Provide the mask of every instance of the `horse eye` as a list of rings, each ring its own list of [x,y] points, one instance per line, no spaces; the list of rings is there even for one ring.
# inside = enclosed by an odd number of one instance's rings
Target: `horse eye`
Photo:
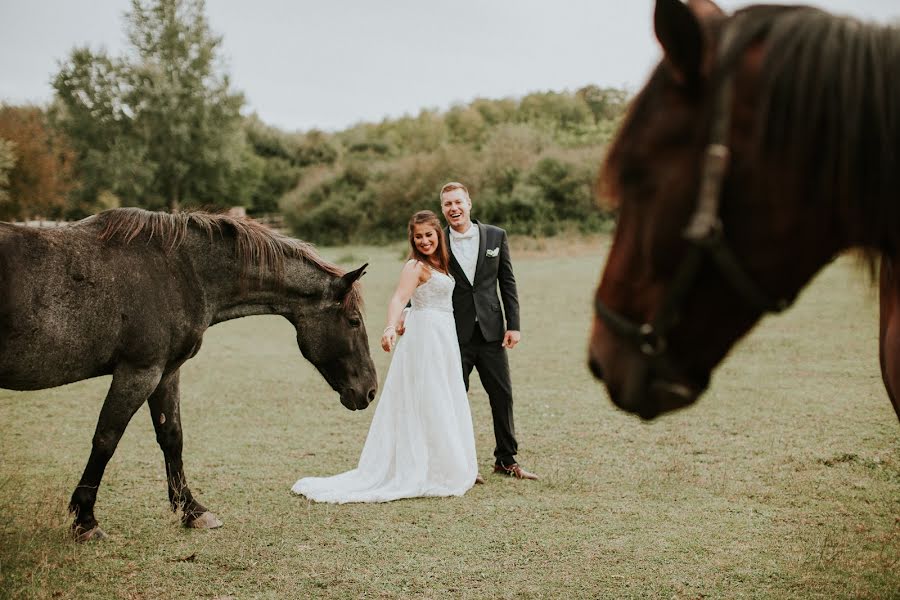
[[[351,318],[349,321],[350,326],[354,328],[358,328],[360,327],[362,323],[360,319],[355,318]]]

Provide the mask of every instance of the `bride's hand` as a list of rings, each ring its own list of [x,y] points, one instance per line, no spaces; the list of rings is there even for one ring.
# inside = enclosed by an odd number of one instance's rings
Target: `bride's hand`
[[[388,326],[384,331],[383,335],[381,339],[381,346],[385,352],[391,352],[392,349],[395,343],[397,334],[395,328],[392,326]]]

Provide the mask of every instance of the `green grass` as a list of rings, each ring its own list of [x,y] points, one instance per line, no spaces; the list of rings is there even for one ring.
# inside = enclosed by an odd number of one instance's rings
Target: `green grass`
[[[461,498],[405,500],[383,505],[317,505],[288,493],[298,476],[332,474],[355,466],[373,411],[348,412],[297,350],[291,326],[279,317],[258,317],[226,323],[209,330],[201,353],[183,368],[182,393],[186,470],[194,492],[226,523],[219,531],[185,531],[167,508],[163,466],[146,407],[135,416],[109,466],[99,494],[97,515],[110,540],[81,546],[68,541],[66,502],[82,471],[108,378],[32,393],[0,392],[0,596],[34,598],[452,598],[651,597],[684,598],[900,597],[900,428],[881,383],[877,365],[877,309],[874,290],[852,260],[844,257],[825,270],[785,315],[766,319],[716,372],[709,392],[694,407],[647,424],[616,410],[585,368],[591,292],[599,277],[603,240],[571,246],[514,244],[523,318],[523,343],[511,353],[521,463],[543,476],[540,482],[512,481],[489,475],[493,442],[487,398],[475,381],[470,395],[482,472],[488,480]],[[383,249],[360,247],[326,250],[330,258],[372,263],[364,280],[370,332],[381,332],[386,303],[402,264],[400,246]],[[372,335],[373,355],[383,380],[389,362]]]

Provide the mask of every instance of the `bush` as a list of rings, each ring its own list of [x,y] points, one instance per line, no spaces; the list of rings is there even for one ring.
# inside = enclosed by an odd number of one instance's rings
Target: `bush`
[[[591,219],[598,210],[595,205],[594,182],[597,163],[561,159],[553,156],[548,156],[538,161],[528,178],[528,182],[540,189],[545,201],[553,207],[554,214],[557,220],[585,221]]]
[[[302,212],[287,213],[288,223],[300,238],[320,244],[339,245],[350,243],[357,238],[360,224],[366,217],[361,208],[362,204],[351,197],[331,196],[319,205]]]
[[[463,146],[452,145],[440,148],[433,152],[410,155],[387,164],[375,175],[370,187],[373,213],[367,224],[367,230],[380,236],[404,230],[410,216],[416,211],[426,209],[440,213],[438,193],[442,184],[451,180],[463,180],[473,189],[480,185],[480,175],[475,157]]]
[[[455,106],[448,111],[445,120],[446,124],[451,141],[458,143],[464,143],[478,146],[487,128],[487,123],[481,113],[472,107]]]
[[[334,164],[340,155],[340,148],[338,144],[333,141],[329,135],[317,130],[311,130],[298,140],[293,154],[294,164],[303,167],[318,164]]]
[[[439,212],[438,190],[448,180],[464,181],[473,198],[473,217],[503,227],[514,234],[549,235],[576,228],[590,232],[605,227],[610,217],[594,204],[595,180],[604,145],[610,138],[621,108],[615,95],[599,88],[584,88],[576,94],[546,92],[530,95],[520,100],[476,100],[465,106],[455,106],[445,113],[425,110],[413,117],[359,124],[333,135],[315,134],[338,148],[333,162],[303,168],[298,184],[284,195],[280,204],[296,234],[317,243],[382,242],[402,239],[410,214],[424,208]]]
[[[489,190],[473,201],[472,217],[502,227],[510,233],[529,234],[543,234],[542,224],[555,220],[552,207],[545,201],[540,189],[528,184],[519,184],[514,189],[507,193]]]

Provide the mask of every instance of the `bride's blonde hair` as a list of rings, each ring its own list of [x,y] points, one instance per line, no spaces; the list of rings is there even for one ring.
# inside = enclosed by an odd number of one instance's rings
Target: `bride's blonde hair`
[[[435,268],[446,274],[449,270],[449,252],[444,231],[438,218],[434,212],[427,210],[414,213],[408,223],[408,237],[410,245],[409,259],[417,260]],[[414,240],[414,230],[416,225],[427,225],[434,228],[439,246],[431,256],[427,256],[418,249]]]

